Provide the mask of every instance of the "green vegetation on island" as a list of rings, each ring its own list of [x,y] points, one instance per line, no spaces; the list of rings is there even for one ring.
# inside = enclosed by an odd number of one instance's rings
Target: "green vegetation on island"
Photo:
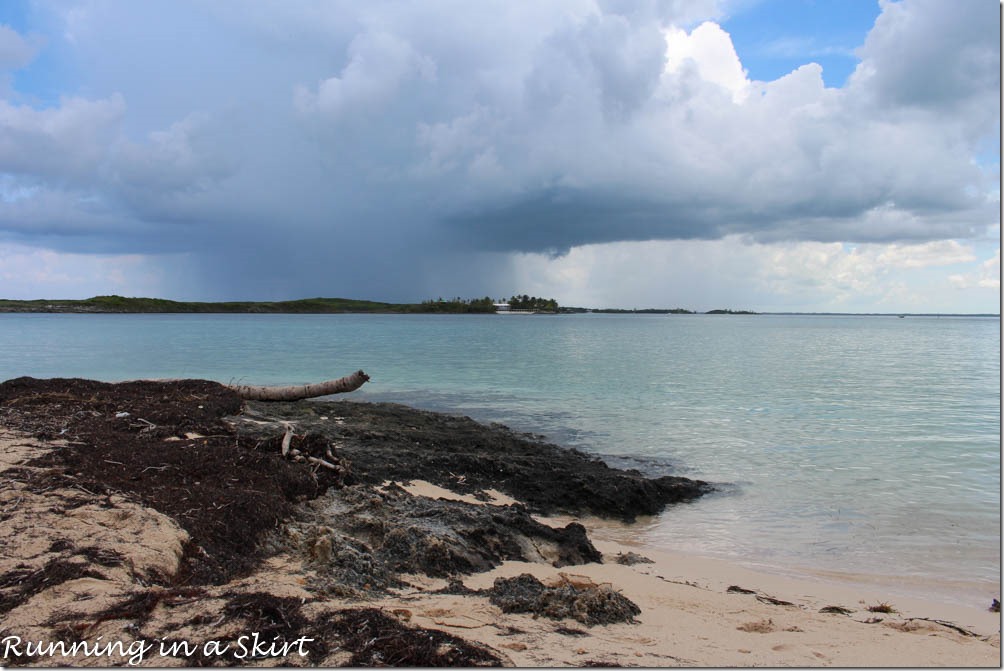
[[[458,297],[447,300],[440,298],[436,300],[427,300],[420,304],[418,309],[413,312],[456,314],[479,314],[492,313],[496,311],[493,299],[489,297],[468,300]]]
[[[338,298],[314,298],[286,301],[264,301],[193,302],[151,298],[111,295],[80,299],[0,300],[0,312],[37,313],[232,313],[236,314],[257,313],[300,314],[374,313],[411,314],[429,313],[462,314],[495,313],[495,301],[489,297],[470,299],[461,298],[429,300],[419,303],[394,303]],[[512,308],[556,312],[560,309],[555,300],[525,296],[515,296],[509,301]]]
[[[491,314],[496,312],[496,305],[508,303],[510,310],[555,314],[599,313],[604,314],[700,314],[694,311],[680,308],[666,309],[635,309],[563,307],[554,299],[523,294],[497,300],[490,297],[466,299],[460,297],[431,299],[418,303],[395,303],[339,298],[313,298],[285,301],[248,301],[202,302],[176,301],[165,299],[111,295],[80,299],[0,300],[0,312],[37,313],[232,313],[236,314],[259,313],[294,314],[380,313],[391,314]],[[759,313],[745,310],[716,309],[704,314],[754,315]]]
[[[199,302],[175,301],[164,299],[110,295],[78,300],[52,300],[46,299],[25,301],[0,299],[0,312],[93,313],[293,313],[392,312],[417,312],[417,306],[338,298],[312,298],[288,301],[266,302],[253,301]]]
[[[557,313],[560,309],[558,303],[553,299],[548,299],[529,296],[525,294],[520,296],[513,296],[506,301],[501,302],[508,302],[511,310],[529,310],[539,312]]]
[[[458,297],[448,300],[440,299],[425,301],[420,304],[418,312],[437,313],[493,313],[497,311],[496,304],[508,304],[510,310],[530,311],[546,313],[558,313],[561,309],[556,300],[548,298],[541,298],[525,295],[515,295],[508,299],[495,300],[489,297],[474,299],[465,299]]]

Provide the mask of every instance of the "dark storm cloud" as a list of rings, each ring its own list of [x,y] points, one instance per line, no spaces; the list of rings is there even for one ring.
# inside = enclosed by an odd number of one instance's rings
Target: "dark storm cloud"
[[[993,176],[971,159],[999,120],[999,35],[996,3],[890,2],[860,52],[862,64],[844,89],[824,89],[818,67],[810,64],[775,82],[725,83],[713,73],[740,66],[731,50],[707,42],[682,64],[667,63],[665,29],[719,16],[716,5],[685,2],[413,3],[303,2],[42,3],[51,41],[75,57],[78,80],[66,83],[66,98],[49,109],[0,100],[0,238],[67,251],[188,252],[196,263],[178,282],[223,297],[335,294],[414,299],[429,291],[422,278],[450,266],[469,287],[491,284],[481,273],[505,272],[493,254],[517,251],[560,253],[579,245],[625,240],[710,239],[737,233],[758,240],[931,240],[969,234],[997,221]],[[35,43],[5,27],[0,33],[0,67],[13,72],[34,55]]]
[[[692,203],[673,204],[622,195],[558,188],[550,188],[508,204],[498,204],[466,216],[459,216],[446,221],[450,232],[463,248],[507,252],[542,252],[564,255],[577,239],[598,243],[626,240],[715,238],[722,234],[719,221],[709,217],[706,208],[695,208]]]

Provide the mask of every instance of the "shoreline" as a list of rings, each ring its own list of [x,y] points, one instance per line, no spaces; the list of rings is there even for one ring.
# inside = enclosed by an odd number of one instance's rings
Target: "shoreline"
[[[802,564],[767,562],[695,550],[671,549],[655,540],[646,537],[643,529],[640,535],[636,529],[613,520],[588,517],[577,520],[586,526],[594,540],[611,542],[634,548],[676,556],[685,561],[699,562],[705,560],[727,564],[760,574],[802,581],[841,585],[851,589],[882,590],[893,596],[972,609],[979,611],[1000,595],[1000,582],[955,579],[940,575],[915,575],[911,576],[873,573],[861,571],[842,571]],[[637,524],[654,523],[654,519],[639,519]],[[556,522],[572,518],[554,518]]]
[[[186,654],[147,655],[142,666],[246,665],[250,658],[214,649],[253,634],[287,642],[311,640],[306,648],[270,650],[255,665],[558,666],[1000,666],[1000,615],[893,596],[881,587],[871,590],[767,574],[719,560],[663,552],[610,536],[624,522],[596,521],[590,507],[614,519],[634,519],[673,496],[701,494],[685,482],[644,480],[597,464],[580,453],[526,440],[508,429],[386,403],[237,404],[218,384],[199,381],[112,384],[21,379],[0,385],[0,532],[13,540],[0,550],[0,600],[6,635],[29,641],[187,641],[201,647]],[[28,655],[0,649],[4,665],[110,665],[101,657]],[[280,457],[285,422],[297,426],[292,448],[327,461],[334,470]],[[559,479],[547,480],[551,461],[560,459]],[[634,492],[628,499],[609,498],[610,489]]]
[[[586,528],[591,540],[606,557],[633,552],[650,557],[657,557],[659,566],[673,567],[674,579],[681,581],[700,580],[723,591],[740,579],[763,589],[803,600],[807,603],[835,599],[852,595],[854,601],[874,603],[892,601],[903,610],[903,616],[933,617],[932,613],[966,622],[987,636],[999,630],[1000,616],[988,610],[993,597],[986,597],[986,607],[980,607],[975,599],[958,602],[941,599],[931,595],[905,592],[899,594],[892,576],[814,571],[774,565],[744,563],[730,559],[665,549],[630,537],[633,525],[613,520],[587,516],[535,516],[538,521],[556,527],[578,522]],[[432,498],[464,499],[458,495],[426,482],[418,481],[402,486],[412,494]],[[492,501],[504,504],[516,501],[502,495]]]
[[[615,521],[589,517],[575,519],[586,527],[594,543],[627,548],[636,552],[657,554],[672,559],[675,563],[693,568],[696,574],[705,566],[719,566],[715,573],[731,571],[753,575],[767,583],[790,584],[804,590],[815,584],[822,591],[842,590],[867,594],[898,602],[922,605],[928,610],[944,609],[957,614],[968,614],[978,620],[986,620],[982,616],[1000,593],[1000,585],[973,581],[953,580],[941,577],[887,575],[861,572],[842,572],[805,566],[749,561],[707,553],[668,549],[656,543],[631,538],[632,527]],[[568,517],[540,518],[550,523],[562,524],[573,520]]]

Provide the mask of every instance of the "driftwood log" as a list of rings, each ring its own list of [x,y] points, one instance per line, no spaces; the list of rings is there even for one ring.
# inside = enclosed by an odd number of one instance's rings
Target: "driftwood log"
[[[246,400],[271,401],[294,401],[340,393],[350,392],[357,389],[371,378],[360,370],[339,379],[304,385],[273,386],[239,385],[234,384],[226,385]]]

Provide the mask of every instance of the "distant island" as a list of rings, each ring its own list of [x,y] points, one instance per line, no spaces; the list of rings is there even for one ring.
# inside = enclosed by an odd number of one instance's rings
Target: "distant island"
[[[383,313],[388,314],[417,314],[426,313],[465,314],[496,313],[496,300],[489,297],[470,299],[457,298],[428,300],[418,303],[396,303],[340,298],[313,298],[285,301],[247,301],[201,302],[177,301],[155,298],[109,295],[82,299],[53,300],[49,299],[29,300],[0,299],[0,312],[37,313],[224,313],[244,314],[261,313],[292,314]],[[511,305],[515,309],[557,313],[561,309],[555,300],[522,295],[498,301]]]
[[[457,297],[448,299],[440,298],[427,300],[420,303],[396,303],[340,298],[312,298],[284,301],[248,301],[196,302],[140,297],[125,297],[116,295],[98,296],[86,299],[48,299],[26,300],[0,299],[0,313],[151,314],[159,313],[306,314],[374,313],[379,314],[492,314],[500,311],[500,306],[506,311],[543,314],[576,314],[589,313],[612,314],[701,314],[694,311],[680,308],[666,309],[633,309],[562,307],[552,298],[535,297],[524,294],[496,300],[490,297],[467,299]],[[705,314],[758,314],[750,311],[713,310]]]
[[[588,313],[611,314],[698,314],[697,312],[681,308],[665,309],[656,309],[652,308],[642,309],[590,308],[577,308],[561,308],[561,311],[567,313]]]
[[[77,313],[233,313],[238,314],[261,313],[296,314],[381,313],[464,313],[495,312],[491,298],[471,300],[453,299],[431,300],[416,304],[383,302],[340,298],[313,298],[285,301],[248,301],[202,302],[175,301],[165,299],[108,295],[79,300],[10,300],[0,299],[0,312]]]

